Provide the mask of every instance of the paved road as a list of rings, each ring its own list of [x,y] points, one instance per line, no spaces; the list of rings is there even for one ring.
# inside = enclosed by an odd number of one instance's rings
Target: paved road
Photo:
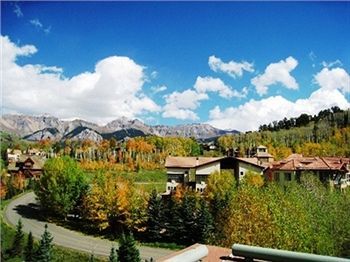
[[[72,231],[62,227],[40,220],[40,210],[39,210],[35,200],[35,194],[31,192],[20,197],[11,202],[7,207],[4,213],[4,217],[6,222],[15,226],[20,217],[23,224],[23,231],[27,233],[31,231],[34,237],[40,239],[44,229],[44,225],[48,223],[48,229],[54,238],[53,240],[54,244],[90,253],[94,253],[96,255],[108,256],[113,243],[116,247],[115,242],[107,240],[84,235],[78,232]],[[172,250],[142,246],[139,246],[140,254],[143,259],[149,259],[151,256],[155,259],[165,256],[173,252]]]

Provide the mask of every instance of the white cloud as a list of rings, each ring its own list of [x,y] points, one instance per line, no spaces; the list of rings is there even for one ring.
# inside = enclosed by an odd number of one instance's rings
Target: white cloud
[[[330,68],[336,66],[342,66],[342,62],[338,59],[337,60],[329,62],[323,61],[322,61],[321,65],[324,67]]]
[[[267,93],[269,85],[279,84],[278,83],[284,86],[289,89],[298,89],[298,84],[293,76],[290,75],[290,72],[295,69],[298,64],[297,60],[290,56],[286,60],[282,60],[276,63],[272,63],[266,67],[265,72],[255,77],[250,82],[255,86],[257,93],[261,96]]]
[[[23,17],[23,13],[19,5],[18,4],[14,4],[14,8],[13,11],[16,15],[18,17]]]
[[[37,19],[33,19],[29,21],[30,23],[31,24],[39,30],[44,32],[45,34],[49,34],[51,31],[51,26],[49,26],[45,28],[43,24],[41,23],[39,19],[35,18]]]
[[[205,100],[209,98],[207,94],[201,93],[197,93],[196,91],[189,89],[182,92],[178,92],[176,91],[168,95],[164,96],[166,104],[163,108],[163,112],[162,116],[166,118],[174,118],[184,120],[197,120],[199,119],[197,115],[194,111],[200,104],[200,100]]]
[[[313,51],[311,51],[308,55],[310,60],[312,61],[316,61],[315,60],[317,57]]]
[[[313,51],[311,51],[308,56],[309,56],[309,60],[310,59],[312,63],[312,67],[315,68],[316,64],[315,66],[315,61],[317,57]]]
[[[38,28],[42,28],[43,26],[41,22],[40,23],[39,19],[35,18],[37,19],[33,19],[29,21],[32,25]]]
[[[151,76],[152,79],[156,79],[158,76],[158,72],[156,71],[152,71]]]
[[[239,98],[247,96],[248,90],[245,86],[241,92],[234,90],[229,86],[225,85],[223,81],[218,78],[206,77],[202,77],[198,76],[196,80],[193,89],[188,89],[182,92],[178,92],[176,91],[170,94],[164,96],[166,104],[163,108],[163,112],[162,116],[166,118],[174,118],[182,120],[199,120],[198,115],[193,111],[200,106],[200,101],[210,99],[207,93],[212,92],[217,92],[221,97],[226,98],[239,97]]]
[[[27,45],[20,47],[11,42],[7,36],[1,36],[3,66],[1,67],[3,95],[3,107],[5,112],[15,112],[27,114],[41,114],[45,112],[62,118],[79,117],[87,120],[105,123],[118,117],[124,116],[132,118],[143,113],[160,111],[160,107],[142,92],[142,88],[145,81],[144,67],[137,64],[130,58],[121,56],[111,56],[99,61],[92,72],[85,72],[69,78],[62,77],[62,69],[55,66],[50,66],[26,64],[22,66],[16,63],[16,58],[20,56],[30,56],[38,50],[32,45]]]
[[[243,71],[252,72],[254,72],[253,64],[246,61],[238,62],[233,61],[233,60],[228,62],[228,63],[223,62],[222,60],[214,55],[213,55],[209,57],[208,64],[211,70],[215,72],[221,72],[226,73],[230,76],[234,78],[238,77],[237,76],[241,77],[243,75]]]
[[[151,87],[151,89],[154,94],[165,91],[166,89],[167,91],[167,87],[165,85],[161,85],[159,86],[155,86]]]
[[[342,68],[335,68],[331,69],[327,68],[323,68],[320,72],[315,75],[314,80],[318,85],[325,89],[330,90],[340,89],[343,93],[350,92],[350,77],[348,73]]]
[[[321,87],[315,91],[307,99],[299,99],[294,102],[286,99],[281,96],[273,96],[260,100],[252,100],[238,107],[230,107],[222,110],[219,106],[214,107],[209,113],[209,119],[208,123],[218,128],[227,129],[236,129],[242,131],[257,130],[260,125],[269,123],[275,120],[279,120],[285,118],[296,117],[303,113],[312,114],[316,114],[321,110],[335,106],[345,109],[349,108],[350,104],[344,95],[345,92],[350,92],[350,80],[349,75],[344,69],[340,68],[333,69],[323,68],[315,77],[315,82]]]
[[[226,85],[225,84],[221,79],[217,78],[213,78],[208,76],[206,77],[202,77],[198,76],[194,85],[194,89],[199,93],[216,92],[218,92],[221,97],[225,98],[240,97],[238,98],[244,97],[248,94],[246,89],[241,92],[241,93],[236,90],[232,89],[230,86]]]

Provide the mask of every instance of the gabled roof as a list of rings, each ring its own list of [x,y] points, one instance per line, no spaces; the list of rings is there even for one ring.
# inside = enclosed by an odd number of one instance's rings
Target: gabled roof
[[[219,161],[224,158],[222,157],[171,157],[171,156],[166,158],[165,167],[168,168],[172,167],[185,168],[193,168],[212,163]]]
[[[269,166],[269,163],[261,163],[257,157],[244,158],[242,157],[236,157],[237,160],[250,164],[251,164],[258,167],[259,168],[265,169],[266,168]]]
[[[291,171],[296,170],[333,170],[335,171],[346,170],[346,165],[350,163],[350,158],[338,157],[304,157],[299,154],[293,154],[285,159],[280,161],[276,161],[271,164],[270,168],[274,170],[287,170]]]

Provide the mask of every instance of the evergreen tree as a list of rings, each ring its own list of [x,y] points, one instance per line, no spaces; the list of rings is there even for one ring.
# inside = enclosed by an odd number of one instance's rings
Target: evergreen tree
[[[157,194],[156,190],[153,190],[151,194],[150,198],[148,202],[148,208],[147,213],[148,211],[147,230],[147,238],[151,241],[152,241],[156,242],[161,240],[162,238],[161,231],[164,226],[163,221],[162,215],[163,209],[162,200]]]
[[[24,235],[22,230],[23,226],[21,220],[22,219],[19,219],[16,227],[16,231],[10,253],[13,256],[18,256],[22,255],[23,249],[23,243]]]
[[[177,230],[177,238],[180,244],[190,245],[195,243],[197,241],[198,237],[197,223],[196,222],[198,214],[196,205],[197,201],[196,196],[192,192],[186,191],[181,203],[179,207],[179,212],[180,220],[183,224]]]
[[[27,262],[34,262],[35,260],[34,242],[32,234],[32,232],[30,232],[27,239],[27,243],[24,252],[24,261]]]
[[[139,251],[136,247],[136,244],[134,239],[132,235],[130,234],[125,235],[123,234],[119,241],[120,246],[118,250],[118,258],[120,262],[139,262],[141,261]]]
[[[203,243],[209,243],[214,228],[213,225],[213,218],[209,210],[209,208],[207,202],[202,198],[200,201],[200,209],[198,219],[198,231],[199,233],[198,242]]]
[[[182,218],[179,213],[180,207],[180,206],[175,200],[173,196],[170,198],[165,206],[163,213],[164,215],[165,220],[164,218],[165,223],[164,224],[166,231],[165,230],[165,235],[166,241],[171,242],[178,242],[181,240],[177,238],[181,233],[179,232],[184,232],[184,228]]]
[[[115,248],[112,246],[110,253],[109,260],[107,261],[112,262],[118,262],[118,259]]]
[[[38,249],[36,253],[35,261],[40,262],[50,262],[51,260],[51,254],[52,244],[53,236],[52,238],[50,231],[49,233],[47,229],[48,227],[46,223],[45,226],[45,230],[40,241],[40,243]]]

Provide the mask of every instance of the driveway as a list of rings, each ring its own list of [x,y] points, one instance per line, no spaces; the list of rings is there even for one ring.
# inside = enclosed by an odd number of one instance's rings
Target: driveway
[[[108,240],[84,235],[78,232],[69,230],[60,226],[44,221],[40,219],[40,212],[37,204],[35,200],[35,193],[30,192],[10,202],[4,212],[4,218],[7,223],[14,225],[16,225],[19,219],[21,218],[23,225],[23,231],[27,233],[31,232],[35,238],[40,239],[44,229],[44,225],[48,223],[48,229],[54,238],[53,243],[57,245],[85,252],[92,254],[92,252],[97,255],[109,256],[110,250],[113,244],[117,248],[117,243]],[[166,249],[143,246],[138,246],[142,259],[148,259],[152,257],[156,260],[162,257],[174,252],[174,251]]]

